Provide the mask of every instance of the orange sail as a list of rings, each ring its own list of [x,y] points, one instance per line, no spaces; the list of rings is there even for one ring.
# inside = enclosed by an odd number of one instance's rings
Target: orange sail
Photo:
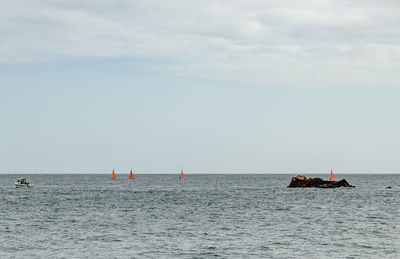
[[[131,168],[130,173],[129,179],[130,177],[130,179],[134,179],[135,178],[133,173]]]
[[[183,169],[181,167],[181,172],[179,178],[182,178],[180,179],[184,178],[184,176]]]
[[[116,176],[114,172],[114,168],[112,172],[112,178],[116,178]]]
[[[331,171],[330,178],[331,180],[335,178],[335,175],[333,173],[332,168]]]

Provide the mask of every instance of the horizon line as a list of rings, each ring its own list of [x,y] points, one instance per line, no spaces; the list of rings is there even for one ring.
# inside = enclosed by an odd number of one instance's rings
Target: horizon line
[[[324,172],[262,172],[230,172],[214,171],[216,172],[208,171],[191,171],[187,172],[186,170],[185,174],[193,175],[208,174],[215,174],[244,175],[259,174],[257,175],[267,174],[271,174],[294,175],[292,174],[299,175],[303,175],[308,174],[315,175],[328,174],[331,172],[322,171]],[[4,175],[11,174],[9,175],[26,174],[47,174],[51,175],[64,174],[74,175],[85,174],[91,174],[106,175],[111,174],[110,172],[98,171],[77,171],[73,172],[69,171],[55,171],[51,172],[41,171],[40,172],[36,171],[0,171],[0,175]],[[146,171],[134,171],[135,175],[138,174],[144,175],[159,174],[172,175],[179,174],[179,172],[163,171],[164,172]],[[348,172],[350,171],[340,172],[336,171],[335,174],[386,174],[400,174],[400,172]],[[130,172],[118,172],[117,170],[116,174],[125,175],[129,175]]]

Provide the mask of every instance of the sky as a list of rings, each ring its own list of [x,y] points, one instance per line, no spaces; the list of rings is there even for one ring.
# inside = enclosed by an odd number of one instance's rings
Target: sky
[[[122,173],[128,173],[130,168],[139,173],[179,172],[181,165],[187,173],[286,173],[329,172],[331,168],[340,173],[400,173],[400,117],[400,5],[398,1],[345,0],[275,1],[185,1],[181,0],[161,1],[125,1],[17,0],[0,2],[0,172],[110,172],[113,168]]]

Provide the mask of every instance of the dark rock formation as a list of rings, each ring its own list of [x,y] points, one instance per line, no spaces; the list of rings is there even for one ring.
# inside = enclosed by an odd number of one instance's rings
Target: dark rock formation
[[[292,188],[308,188],[312,187],[319,188],[329,188],[348,187],[356,187],[351,185],[344,179],[343,179],[339,181],[324,181],[323,179],[319,178],[308,178],[304,176],[299,175],[295,177],[292,177],[291,182],[287,187]]]

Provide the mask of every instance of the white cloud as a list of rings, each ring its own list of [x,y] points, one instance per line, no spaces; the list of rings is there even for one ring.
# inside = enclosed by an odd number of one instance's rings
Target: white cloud
[[[4,65],[15,63],[61,62],[65,59],[78,61],[101,57],[105,58],[144,59],[153,60],[157,69],[161,68],[167,73],[191,77],[199,77],[267,86],[290,86],[313,87],[340,86],[399,86],[400,76],[397,69],[400,65],[400,5],[393,1],[332,1],[326,0],[301,2],[292,0],[282,1],[260,1],[256,0],[242,1],[185,1],[181,0],[167,1],[97,1],[14,0],[0,2],[0,62]]]

